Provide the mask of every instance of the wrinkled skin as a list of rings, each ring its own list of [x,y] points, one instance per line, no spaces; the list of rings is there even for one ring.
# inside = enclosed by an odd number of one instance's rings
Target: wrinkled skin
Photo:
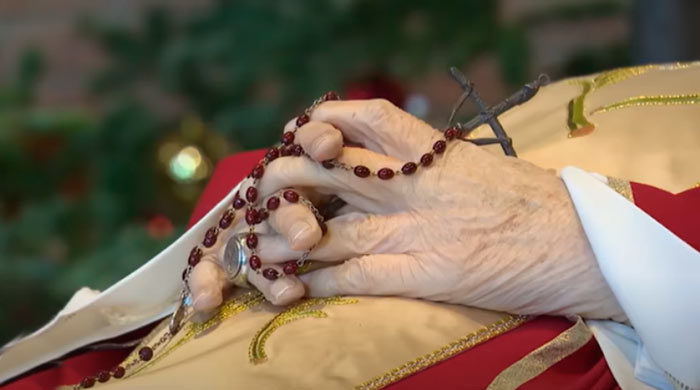
[[[261,258],[271,264],[295,258],[316,243],[311,259],[331,263],[329,266],[298,277],[289,277],[270,282],[252,273],[249,278],[273,303],[286,304],[303,296],[356,295],[395,295],[454,303],[521,314],[577,314],[589,318],[610,318],[622,321],[626,318],[601,274],[563,183],[555,174],[522,160],[493,154],[468,143],[456,140],[448,143],[447,151],[426,168],[421,168],[412,176],[397,176],[386,182],[375,177],[361,178],[341,169],[326,169],[307,157],[284,157],[271,162],[258,188],[263,196],[288,187],[300,188],[316,202],[333,193],[349,203],[337,216],[327,222],[328,233],[323,236],[309,211],[301,205],[285,205],[286,211],[271,219],[261,243]],[[333,158],[351,165],[362,164],[375,171],[383,167],[398,169],[407,161],[417,161],[443,134],[384,100],[324,102],[313,112],[310,122],[298,130],[296,139],[313,159],[319,161]],[[204,262],[195,268],[192,282],[195,299],[205,291],[215,297],[195,306],[203,311],[221,303],[221,289],[224,285],[212,262]],[[343,147],[344,142],[364,147]],[[301,221],[304,229],[291,229]],[[291,121],[285,129],[294,128]],[[244,183],[242,193],[250,183]]]

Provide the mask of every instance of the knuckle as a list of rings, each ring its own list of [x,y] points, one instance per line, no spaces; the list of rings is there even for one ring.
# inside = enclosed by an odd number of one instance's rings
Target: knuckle
[[[386,121],[396,112],[397,108],[392,103],[385,99],[373,99],[368,101],[364,108],[363,114],[369,123],[377,123]]]
[[[361,293],[366,292],[368,286],[371,286],[371,274],[364,265],[364,264],[358,257],[347,261],[338,276],[338,283],[340,284],[342,291],[353,294],[354,293]]]

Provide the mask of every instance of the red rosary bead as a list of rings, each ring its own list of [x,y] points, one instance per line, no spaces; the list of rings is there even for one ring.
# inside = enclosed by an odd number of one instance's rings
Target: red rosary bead
[[[364,178],[368,177],[370,175],[370,171],[368,167],[361,165],[359,165],[354,168],[354,174],[359,177]]]
[[[282,143],[285,145],[289,145],[293,143],[295,138],[295,136],[293,132],[285,132],[282,137]]]
[[[416,172],[417,168],[417,164],[413,162],[407,162],[402,166],[401,171],[404,175],[410,175]]]
[[[104,371],[100,371],[97,375],[97,381],[101,382],[102,383],[107,382],[111,377],[110,373],[108,371],[102,370]]]
[[[310,118],[308,114],[304,113],[305,114],[302,114],[297,117],[296,124],[297,127],[302,127],[302,126],[310,121]]]
[[[261,209],[258,211],[258,215],[257,222],[259,223],[269,218],[269,213],[267,210]]]
[[[214,228],[210,228],[205,235],[205,237],[203,241],[203,245],[208,248],[212,247],[216,242],[218,233],[216,229]]]
[[[438,140],[440,141],[436,141],[433,146],[433,151],[434,149],[435,153],[440,154],[444,153],[446,149],[446,142],[443,140]]]
[[[295,260],[285,262],[283,266],[283,272],[288,275],[294,274],[297,271],[298,267]]]
[[[292,146],[291,147],[291,154],[295,156],[301,156],[304,152],[302,145],[296,144]]]
[[[395,171],[389,168],[382,168],[377,172],[377,175],[380,179],[385,180],[389,180],[393,178],[395,173],[393,172]]]
[[[202,250],[198,247],[196,247],[192,249],[188,258],[188,264],[193,267],[197,265],[198,264],[200,260],[202,255]]]
[[[420,162],[422,166],[426,167],[430,165],[433,161],[433,155],[429,153],[425,153],[427,154],[422,155],[420,159]]]
[[[458,137],[460,134],[461,133],[459,129],[452,127],[445,130],[444,135],[447,140],[452,140]]]
[[[139,350],[138,354],[141,360],[146,361],[150,361],[153,356],[153,351],[150,347],[146,346],[144,346]]]
[[[121,366],[117,366],[117,367],[113,369],[112,374],[113,377],[118,379],[122,378],[125,374],[125,369]]]
[[[261,266],[261,259],[256,255],[252,255],[249,260],[249,264],[252,270],[258,270]]]
[[[240,198],[237,192],[236,196],[235,196],[232,204],[233,208],[237,210],[242,208],[246,205],[246,201]]]
[[[261,164],[257,164],[253,169],[251,173],[251,176],[254,178],[259,179],[263,176],[264,172],[264,168]]]
[[[269,198],[267,202],[267,208],[270,210],[275,210],[279,207],[280,203],[280,199],[278,197],[274,196],[270,198]]]
[[[266,157],[268,161],[272,161],[279,157],[279,150],[276,148],[271,148],[273,149],[269,149],[266,154]]]
[[[283,196],[288,202],[293,203],[297,203],[299,200],[299,194],[296,192],[292,190],[288,190],[284,191]]]
[[[84,388],[90,388],[94,386],[95,382],[95,378],[93,377],[86,377],[81,381],[80,386]]]
[[[246,237],[246,244],[250,249],[254,249],[257,247],[258,243],[258,238],[256,234],[254,233],[248,233]]]
[[[292,155],[291,148],[288,144],[288,146],[284,146],[280,147],[280,155],[284,157]]]
[[[257,210],[253,208],[250,208],[246,210],[245,219],[247,224],[250,225],[254,225],[258,223],[259,223],[259,218]]]
[[[332,91],[328,91],[322,96],[322,100],[327,101],[339,100],[339,98],[338,94]]]
[[[258,195],[257,190],[255,187],[252,186],[248,188],[246,192],[246,198],[248,201],[249,202],[254,203],[256,200]]]
[[[227,210],[222,216],[219,222],[219,226],[221,229],[225,229],[229,227],[233,221],[234,217],[234,213],[230,210]]]
[[[279,276],[279,275],[278,271],[272,268],[267,268],[263,270],[263,276],[267,279],[272,281],[277,279]]]

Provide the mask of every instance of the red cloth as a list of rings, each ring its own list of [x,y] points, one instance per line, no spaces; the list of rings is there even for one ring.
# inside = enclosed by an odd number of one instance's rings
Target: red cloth
[[[635,204],[695,249],[700,251],[700,186],[677,194],[673,194],[651,186],[637,183],[630,183]]]
[[[390,390],[406,390],[431,388],[448,389],[482,389],[502,370],[539,346],[554,338],[572,324],[563,318],[539,317],[519,327],[389,386]],[[559,362],[539,376],[522,386],[524,390],[571,389],[588,389],[605,390],[618,388],[595,341],[591,340],[577,352]],[[634,197],[640,207],[692,245],[697,248],[700,243],[700,229],[697,224],[700,218],[700,188],[676,196],[649,186],[633,184]],[[95,351],[83,353],[67,359],[60,366],[35,370],[1,388],[5,390],[30,390],[49,389],[61,385],[77,383],[86,376],[95,374],[102,369],[109,369],[120,363],[129,351]],[[188,227],[197,222],[243,178],[247,175],[254,164],[262,158],[264,151],[259,150],[236,154],[220,161],[191,216]]]

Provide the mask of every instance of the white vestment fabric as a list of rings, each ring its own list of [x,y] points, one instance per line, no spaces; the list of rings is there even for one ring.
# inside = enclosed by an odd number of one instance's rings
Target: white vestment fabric
[[[191,248],[198,244],[208,228],[217,223],[222,212],[229,206],[239,186],[236,186],[229,194],[183,235],[153,258],[138,269],[103,292],[99,292],[86,288],[80,289],[52,321],[32,334],[4,346],[0,358],[0,383],[46,362],[60,357],[71,351],[94,342],[111,338],[139,328],[171,313],[176,306],[182,284],[181,275]]]
[[[644,388],[640,383],[633,383],[634,378],[661,389],[676,388],[700,389],[700,267],[700,253],[636,206],[610,188],[593,175],[572,167],[565,167],[560,174],[566,185],[602,272],[634,329],[632,333],[618,326],[599,321],[590,322],[613,373],[624,390]]]

